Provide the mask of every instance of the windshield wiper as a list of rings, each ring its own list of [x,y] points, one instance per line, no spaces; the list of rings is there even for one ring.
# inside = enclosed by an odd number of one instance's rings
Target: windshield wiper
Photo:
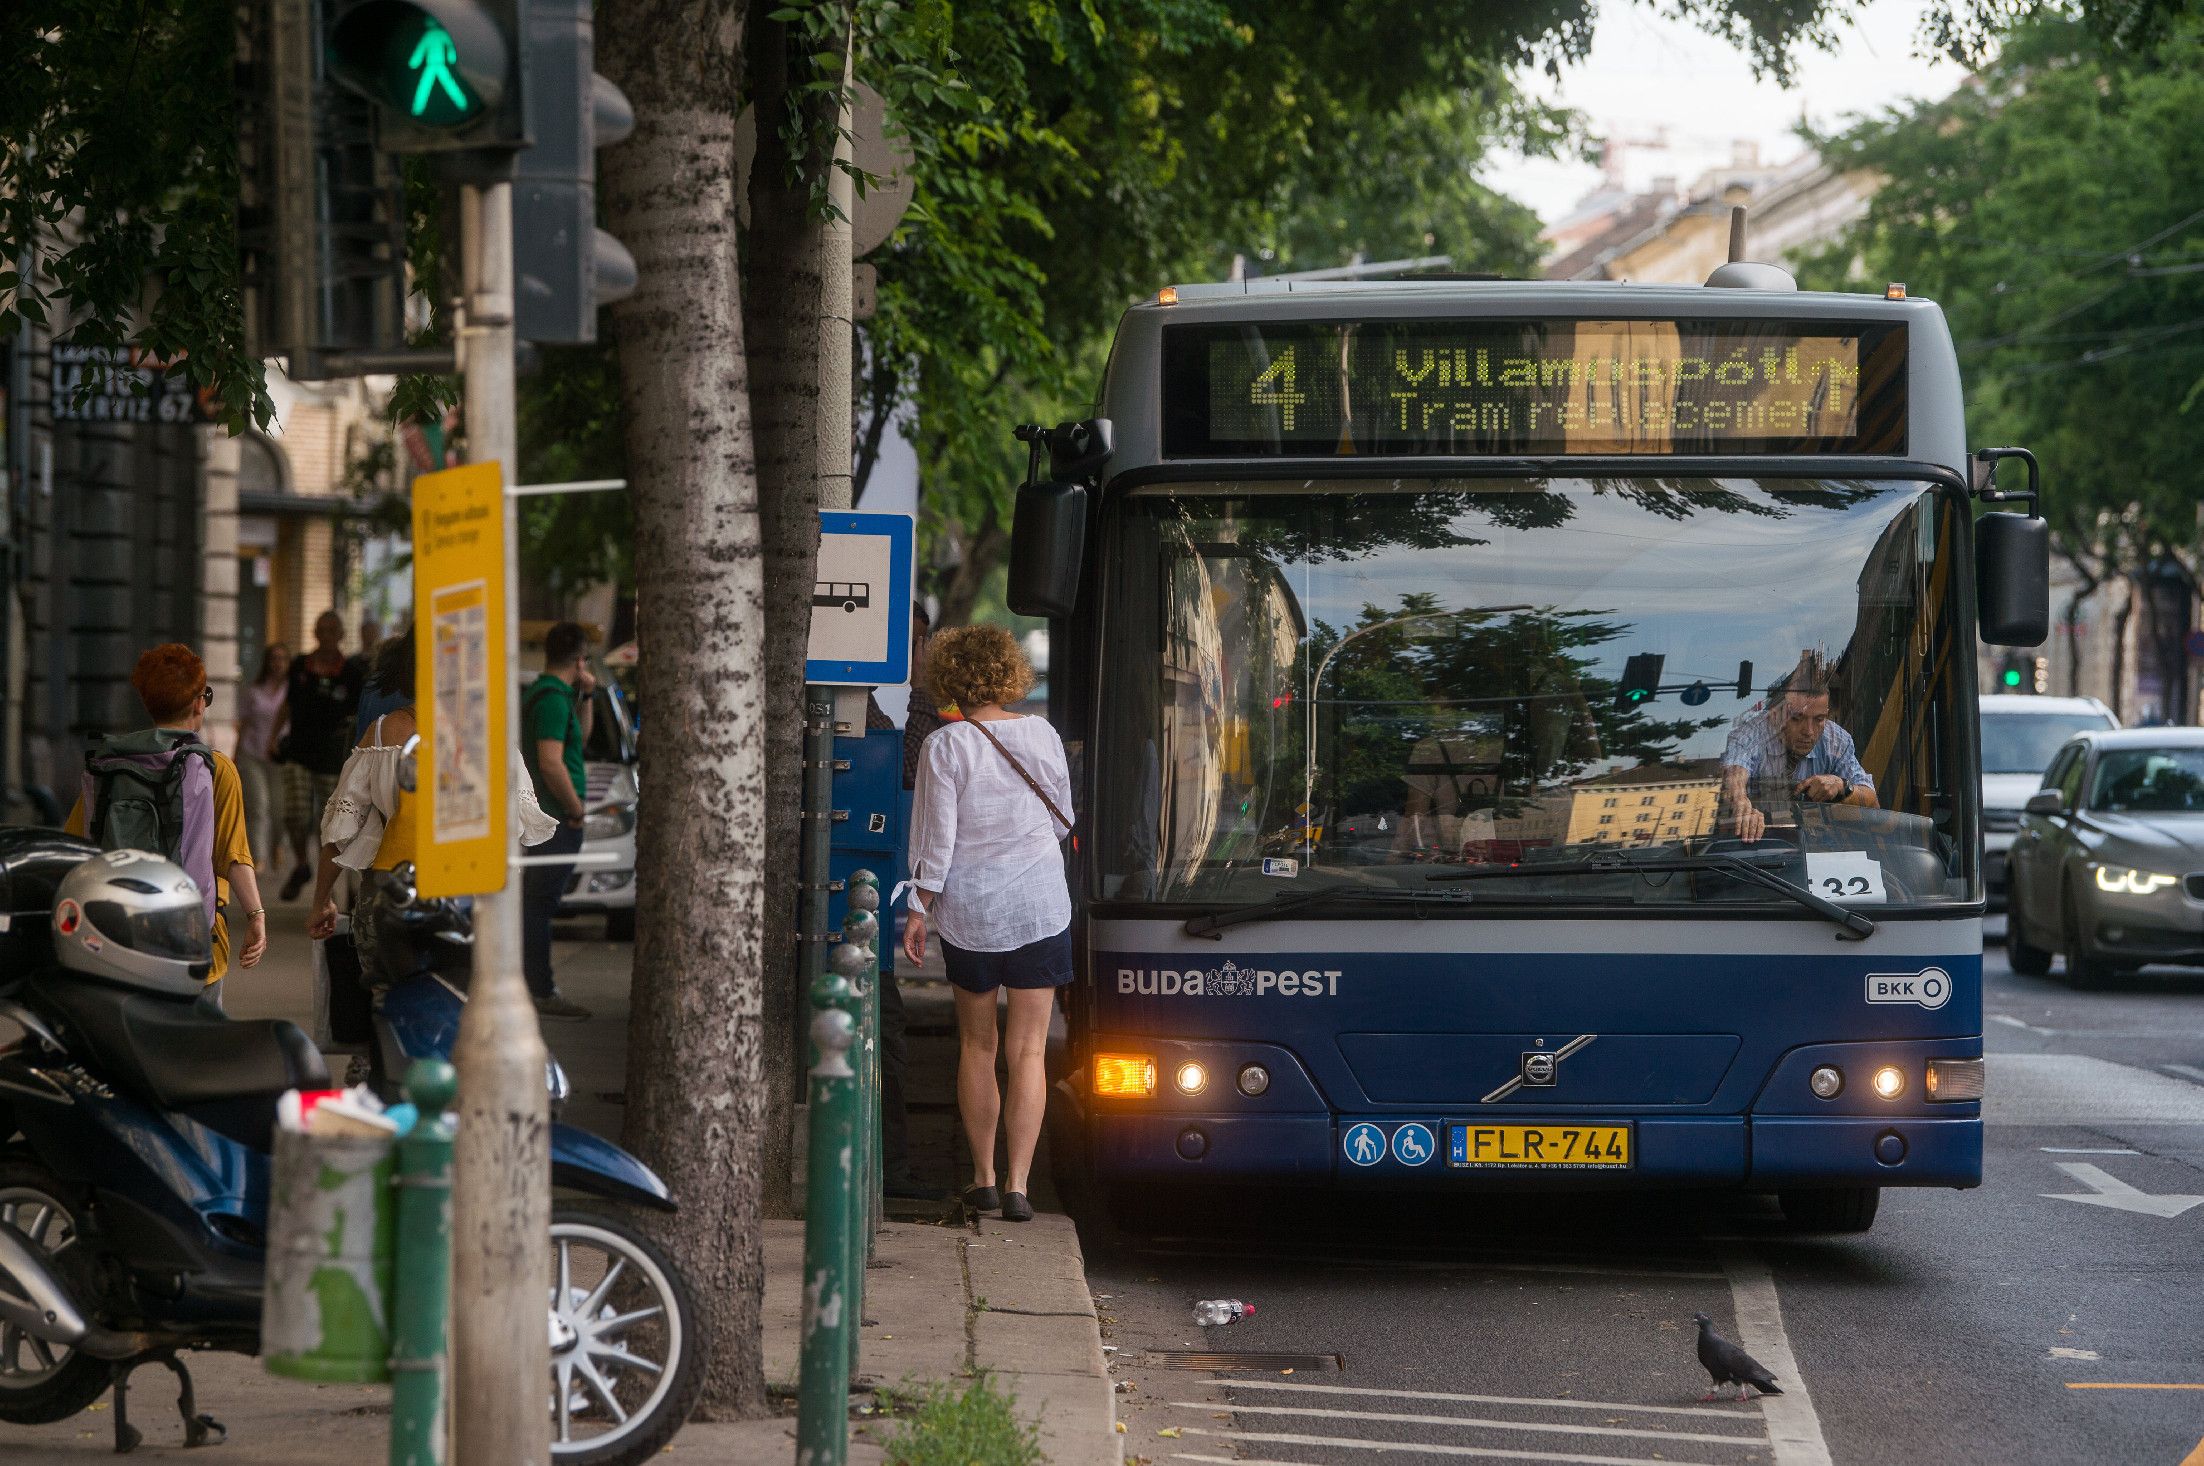
[[[1790,898],[1844,929],[1839,939],[1862,940],[1876,932],[1876,924],[1861,912],[1843,907],[1779,875],[1765,865],[1738,854],[1705,854],[1646,860],[1629,860],[1597,857],[1569,864],[1508,866],[1439,873],[1426,877],[1433,883],[1583,874],[1622,875],[1720,871]]]
[[[1470,893],[1364,889],[1327,889],[1287,893],[1269,900],[1187,919],[1183,929],[1188,936],[1206,936],[1221,942],[1223,929],[1243,924],[1273,919],[1319,904],[1336,901],[1355,904],[1466,905],[1475,899]]]

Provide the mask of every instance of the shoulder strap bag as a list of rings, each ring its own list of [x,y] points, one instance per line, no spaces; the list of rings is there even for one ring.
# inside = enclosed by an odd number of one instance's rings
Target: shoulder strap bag
[[[1065,817],[1049,796],[1024,767],[986,726],[984,722],[966,718],[967,723],[983,734],[1041,800],[1055,819],[1064,826],[1067,833],[1073,828],[1073,822]]]

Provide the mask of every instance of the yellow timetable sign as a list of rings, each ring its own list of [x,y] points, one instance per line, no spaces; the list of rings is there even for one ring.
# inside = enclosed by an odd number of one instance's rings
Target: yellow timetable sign
[[[1479,1124],[1455,1122],[1449,1128],[1448,1163],[1454,1168],[1627,1169],[1632,1165],[1631,1128],[1628,1124]]]
[[[492,461],[424,475],[413,480],[418,727],[421,739],[416,779],[418,889],[425,897],[482,894],[504,889],[510,843],[505,679],[507,671],[504,496],[500,466]]]

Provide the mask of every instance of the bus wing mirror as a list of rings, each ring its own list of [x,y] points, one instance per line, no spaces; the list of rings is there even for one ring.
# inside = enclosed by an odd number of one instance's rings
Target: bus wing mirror
[[[2018,448],[1986,449],[1976,455],[1976,497],[1992,503],[2026,499],[2028,514],[1993,513],[1982,516],[1974,526],[1979,636],[1987,644],[2026,647],[2042,645],[2049,632],[2049,526],[2037,510],[2040,490],[2038,465],[2032,453]],[[2021,458],[2028,467],[2028,488],[2023,491],[1999,491],[1994,488],[1995,465],[2004,458]]]
[[[1010,610],[1021,615],[1054,618],[1070,616],[1075,608],[1081,574],[1088,496],[1084,487],[1057,481],[1041,481],[1022,485],[1016,496],[1005,597]]]

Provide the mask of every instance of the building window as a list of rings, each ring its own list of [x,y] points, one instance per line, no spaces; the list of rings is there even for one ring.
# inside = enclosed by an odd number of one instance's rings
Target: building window
[[[1649,813],[1639,813],[1636,817],[1636,822],[1641,824],[1653,820],[1654,816]]]
[[[1677,794],[1675,801],[1678,805],[1688,804],[1690,795],[1686,794]]]
[[[1611,825],[1614,821],[1615,816],[1609,815],[1603,815],[1598,818],[1601,825]]]
[[[1602,803],[1602,808],[1615,808],[1619,802],[1617,798],[1605,798]]]
[[[1640,802],[1642,806],[1649,806],[1655,804],[1655,799],[1651,796],[1644,796]]]

